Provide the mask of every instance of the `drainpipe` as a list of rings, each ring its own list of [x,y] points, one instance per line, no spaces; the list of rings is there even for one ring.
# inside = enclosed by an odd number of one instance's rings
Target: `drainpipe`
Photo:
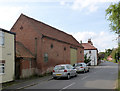
[[[35,59],[37,62],[37,38],[35,36]]]

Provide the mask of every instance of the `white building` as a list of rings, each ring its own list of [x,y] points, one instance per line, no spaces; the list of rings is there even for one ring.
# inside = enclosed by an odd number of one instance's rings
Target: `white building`
[[[98,52],[97,48],[94,47],[92,41],[91,43],[91,39],[88,39],[88,43],[82,43],[82,45],[84,48],[84,56],[86,53],[88,58],[90,55],[91,61],[91,63],[90,61],[91,65],[97,65],[98,63]]]
[[[0,28],[0,83],[3,83],[8,82],[14,80],[14,76],[15,68],[14,69],[15,63],[15,33],[5,30]]]

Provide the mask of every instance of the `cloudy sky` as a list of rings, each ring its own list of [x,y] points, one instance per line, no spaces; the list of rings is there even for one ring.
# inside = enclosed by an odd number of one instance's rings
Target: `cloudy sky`
[[[97,47],[99,51],[104,51],[104,50],[109,48],[113,48],[117,47],[117,35],[110,31],[109,24],[110,22],[105,19],[105,11],[111,3],[112,4],[116,3],[120,0],[0,0],[0,28],[4,28],[5,29],[10,30],[13,25],[16,21],[20,15],[22,13],[28,16],[38,20],[54,27],[59,29],[72,35],[80,42],[80,40],[85,43],[90,37],[95,47]]]

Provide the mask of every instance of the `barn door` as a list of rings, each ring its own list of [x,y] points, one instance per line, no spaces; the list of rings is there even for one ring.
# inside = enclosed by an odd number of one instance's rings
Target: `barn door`
[[[77,49],[73,48],[70,48],[70,62],[72,66],[74,64],[77,63]]]

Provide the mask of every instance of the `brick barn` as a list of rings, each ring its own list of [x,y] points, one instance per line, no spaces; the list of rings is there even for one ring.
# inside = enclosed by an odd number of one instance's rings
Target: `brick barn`
[[[47,72],[51,72],[53,68],[56,64],[62,64],[66,63],[69,64],[73,64],[77,62],[83,62],[84,60],[84,48],[73,36],[55,28],[48,25],[39,21],[22,14],[21,14],[17,21],[16,22],[11,29],[11,31],[16,33],[16,41],[20,42],[21,43],[34,55],[36,64],[36,68],[35,71],[38,75],[43,74]],[[27,72],[29,70],[26,70],[26,74]],[[27,61],[26,64],[27,66]],[[24,67],[23,68],[24,70]]]

